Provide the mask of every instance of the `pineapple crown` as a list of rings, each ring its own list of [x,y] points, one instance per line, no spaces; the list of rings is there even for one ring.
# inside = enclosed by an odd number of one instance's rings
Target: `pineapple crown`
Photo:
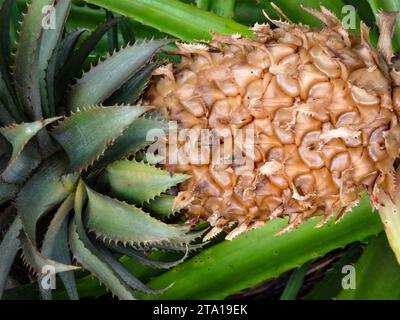
[[[165,40],[136,42],[112,53],[85,72],[81,71],[96,45],[105,33],[122,20],[110,19],[85,38],[81,39],[86,30],[81,29],[70,33],[64,33],[65,23],[72,4],[70,0],[56,1],[57,22],[54,29],[45,29],[42,25],[42,7],[54,4],[48,0],[32,0],[21,23],[15,55],[11,55],[10,24],[15,1],[4,0],[0,9],[1,32],[0,53],[0,122],[3,126],[0,130],[1,177],[0,182],[1,194],[0,230],[3,234],[0,245],[0,298],[5,287],[8,274],[18,251],[22,250],[22,259],[31,271],[40,278],[43,267],[50,266],[57,272],[70,298],[78,299],[74,271],[80,266],[90,272],[114,294],[123,299],[134,299],[134,289],[151,295],[164,291],[147,288],[117,258],[123,255],[133,258],[146,265],[157,268],[169,268],[185,260],[186,255],[174,262],[164,262],[152,259],[146,252],[150,250],[163,250],[186,251],[195,247],[188,244],[201,234],[190,232],[190,225],[172,225],[160,221],[174,213],[173,204],[174,197],[163,193],[187,178],[185,175],[174,175],[134,159],[136,152],[147,146],[146,135],[150,129],[166,130],[166,124],[148,113],[150,108],[136,105],[158,63],[154,59],[155,53],[169,41]],[[51,291],[41,289],[42,298],[51,299]],[[111,193],[112,197],[104,196],[105,192]],[[72,257],[77,263],[72,265]]]

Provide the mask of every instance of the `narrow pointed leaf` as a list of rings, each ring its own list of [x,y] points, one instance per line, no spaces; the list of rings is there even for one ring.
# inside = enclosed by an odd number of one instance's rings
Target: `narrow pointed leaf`
[[[61,40],[63,33],[66,20],[72,4],[71,0],[56,1],[53,9],[56,16],[54,28],[45,29],[42,34],[38,67],[39,69],[39,74],[40,90],[43,115],[44,117],[48,117],[54,115],[54,110],[50,110],[50,107],[48,97],[48,88],[46,83],[47,77],[47,72],[51,58],[56,51],[58,45]]]
[[[43,15],[42,11],[45,6],[53,5],[54,0],[32,0],[28,7],[28,11],[24,18],[21,28],[20,36],[16,53],[14,66],[15,82],[17,93],[29,116],[34,120],[40,120],[42,116],[39,80],[39,63],[40,41],[43,30],[42,25]]]
[[[91,242],[86,233],[82,221],[82,208],[86,197],[83,182],[80,182],[77,191],[75,199],[75,219],[70,225],[69,240],[71,249],[75,258],[84,268],[88,270],[102,282],[115,294],[121,299],[128,300],[133,300],[135,299],[128,287],[120,277],[108,264],[108,263],[101,259],[100,254],[96,248]]]
[[[69,105],[70,110],[75,111],[80,107],[95,105],[103,102],[130,79],[144,64],[150,61],[158,49],[165,45],[168,41],[151,41],[138,44],[122,49],[100,63],[82,76],[73,87],[70,94]]]
[[[60,118],[51,118],[45,120],[28,123],[23,123],[1,128],[0,127],[0,132],[11,144],[13,149],[11,157],[9,161],[9,165],[12,165],[28,142],[42,129],[49,124],[55,121]]]
[[[171,216],[178,211],[180,210],[178,209],[174,209],[175,196],[163,194],[163,195],[157,197],[153,200],[149,201],[148,203],[144,203],[143,208],[145,211],[150,213],[154,215],[159,218],[167,218]]]
[[[123,280],[131,289],[136,290],[149,295],[154,295],[164,293],[168,288],[157,290],[153,290],[149,288],[138,279],[130,272],[126,269],[120,261],[116,258],[106,249],[102,246],[96,246],[97,250],[100,255],[101,260],[106,262]]]
[[[54,217],[49,227],[43,242],[41,253],[45,256],[51,259],[66,265],[71,265],[72,263],[70,258],[68,242],[68,215],[73,207],[74,199],[74,195],[70,194],[60,207]],[[76,286],[75,277],[73,272],[66,272],[58,274],[71,300],[78,300],[79,298]],[[52,295],[51,290],[41,290],[42,295],[46,300],[50,300]]]
[[[25,182],[29,178],[32,173],[39,165],[42,159],[38,149],[37,145],[34,141],[30,141],[25,147],[19,155],[11,165],[7,166],[6,170],[2,173],[1,177],[5,182],[13,184],[21,184]]]
[[[86,187],[89,200],[87,211],[87,226],[99,236],[108,239],[124,243],[129,243],[133,245],[149,244],[161,242],[183,243],[187,243],[193,240],[195,236],[187,232],[187,228],[166,224],[151,217],[138,208],[100,194]]]
[[[106,170],[110,185],[112,195],[116,196],[118,199],[135,204],[141,204],[153,199],[170,188],[188,179],[190,176],[182,174],[173,174],[150,165],[143,162],[139,162],[126,160],[122,160],[109,165]]]
[[[56,273],[60,273],[75,270],[80,268],[75,266],[70,265],[66,265],[53,260],[49,259],[39,252],[34,244],[27,238],[25,234],[20,235],[22,250],[23,259],[24,261],[36,275],[40,275],[45,267],[49,266],[53,267]]]
[[[63,64],[59,74],[58,80],[57,87],[65,91],[66,86],[71,83],[74,78],[80,77],[82,70],[82,66],[84,62],[106,32],[120,21],[120,19],[115,19],[105,23],[98,27],[81,45],[77,50],[73,52],[70,58]],[[59,95],[62,92],[58,91]]]
[[[69,192],[66,188],[62,180],[62,177],[66,172],[68,161],[62,154],[57,154],[44,162],[21,190],[16,199],[16,205],[18,213],[21,218],[26,233],[31,242],[36,246],[36,226],[39,219],[45,215],[50,210],[60,203],[68,196]]]
[[[8,100],[11,106],[15,108],[15,104],[16,98],[10,74],[10,26],[11,26],[10,22],[12,14],[13,8],[14,0],[4,0],[0,7],[0,78],[0,82],[4,80],[4,84],[7,89],[9,96]],[[13,114],[19,114],[16,110]],[[15,119],[19,121],[21,119]]]
[[[106,108],[100,107],[89,108],[74,114],[62,122],[53,130],[52,135],[64,149],[68,155],[70,162],[69,171],[79,171],[85,169],[98,159],[109,146],[112,145],[115,139],[120,136],[127,127],[142,114],[146,111],[145,107],[119,106]]]
[[[20,232],[22,227],[21,220],[18,218],[16,218],[1,241],[0,246],[0,298],[1,299],[11,267],[15,258],[20,245],[20,242],[18,238]]]
[[[148,139],[148,133],[157,130],[157,132],[166,132],[168,128],[168,123],[149,117],[143,116],[131,124],[123,133],[123,134],[116,139],[112,146],[107,149],[102,157],[96,162],[94,166],[96,170],[105,167],[109,164],[133,154],[152,143],[154,141]]]
[[[145,265],[155,268],[162,269],[169,269],[178,265],[185,261],[188,255],[188,250],[186,251],[184,256],[179,260],[167,262],[163,261],[159,261],[151,258],[147,255],[133,248],[128,247],[120,245],[110,244],[106,246],[108,246],[114,251],[118,252],[124,255],[132,258],[137,260]]]
[[[105,103],[106,105],[125,104],[132,104],[136,102],[143,93],[149,83],[152,73],[158,65],[157,63],[149,63],[140,70],[129,80],[122,87],[112,94],[112,95]]]

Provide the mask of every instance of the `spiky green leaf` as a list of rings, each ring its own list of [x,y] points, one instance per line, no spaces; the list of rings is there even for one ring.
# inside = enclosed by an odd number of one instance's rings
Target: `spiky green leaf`
[[[50,118],[45,120],[28,123],[22,123],[0,128],[0,132],[11,144],[13,149],[11,157],[9,161],[9,165],[12,165],[17,158],[20,154],[26,145],[41,129],[55,121],[60,118]]]
[[[14,76],[17,93],[26,111],[32,120],[40,120],[42,116],[40,92],[39,79],[39,66],[40,42],[43,30],[42,23],[44,16],[42,12],[44,7],[52,5],[55,0],[33,0],[28,6],[28,10],[21,26],[21,31],[15,58],[14,69]]]
[[[41,252],[43,255],[51,259],[66,265],[71,265],[72,263],[70,257],[68,241],[68,215],[74,205],[74,194],[70,194],[57,211],[50,225],[43,241]],[[59,276],[66,290],[68,295],[71,300],[78,300],[79,298],[76,286],[74,273],[69,271],[59,274]],[[40,286],[43,299],[50,300],[52,296],[51,290],[45,290]]]
[[[12,224],[3,238],[0,244],[0,258],[1,256],[0,263],[0,299],[1,299],[11,267],[16,255],[20,245],[20,242],[18,238],[20,232],[22,228],[21,220],[17,217]]]
[[[124,84],[139,70],[143,67],[143,65],[150,61],[156,52],[158,50],[168,42],[166,41],[149,41],[124,48],[114,54],[94,67],[88,72],[84,74],[82,78],[74,85],[70,94],[69,105],[70,110],[75,111],[80,107],[88,106],[102,103]]]
[[[187,227],[181,226],[168,225],[151,217],[140,209],[117,200],[100,194],[86,187],[89,200],[87,211],[87,226],[99,236],[108,241],[107,239],[123,243],[128,243],[132,245],[147,245],[164,242],[179,243],[189,243],[199,234],[190,234]]]
[[[74,172],[85,169],[101,156],[107,148],[113,144],[114,140],[122,134],[124,130],[142,114],[146,111],[146,107],[118,106],[113,107],[98,107],[88,108],[78,112],[63,121],[53,130],[52,135],[64,149],[68,155],[70,161],[69,170]]]
[[[136,153],[136,152],[154,142],[148,135],[151,132],[165,133],[168,129],[168,125],[166,122],[149,117],[143,116],[134,122],[125,130],[121,136],[116,139],[112,146],[107,149],[102,157],[94,164],[94,168],[97,169],[103,168],[112,163],[123,158]]]
[[[135,204],[141,204],[153,199],[170,188],[188,179],[190,176],[182,174],[173,174],[150,165],[143,162],[139,162],[127,160],[122,160],[109,165],[106,170],[110,185],[111,194],[124,201]]]
[[[66,172],[68,164],[68,159],[62,154],[57,154],[44,162],[20,191],[16,199],[16,205],[19,216],[20,216],[26,233],[31,242],[36,246],[36,226],[40,218],[44,216],[50,210],[63,201],[68,196],[69,192],[62,181],[62,177]]]
[[[70,223],[69,238],[70,246],[73,253],[74,257],[82,266],[93,274],[111,290],[115,294],[122,299],[129,300],[133,300],[135,299],[128,287],[117,273],[105,261],[100,258],[100,254],[88,237],[82,222],[82,210],[86,197],[85,189],[82,181],[79,182],[75,198],[75,219]]]

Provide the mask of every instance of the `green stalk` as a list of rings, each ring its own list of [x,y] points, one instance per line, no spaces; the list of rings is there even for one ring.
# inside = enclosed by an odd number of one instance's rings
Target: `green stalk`
[[[213,13],[202,10],[194,6],[183,3],[177,0],[121,0],[117,1],[113,0],[86,0],[86,2],[100,6],[112,11],[132,18],[142,23],[163,31],[186,41],[192,41],[198,39],[210,39],[210,32],[216,32],[222,34],[232,34],[239,33],[243,35],[252,36],[252,32],[246,27],[230,19],[220,17]]]
[[[197,255],[171,270],[153,279],[147,284],[152,288],[161,288],[171,283],[176,283],[165,293],[155,297],[144,296],[145,298],[160,299],[222,299],[241,290],[255,286],[263,281],[277,276],[284,272],[300,266],[312,259],[324,255],[332,250],[343,247],[350,243],[364,239],[383,230],[378,213],[372,213],[368,199],[364,196],[361,204],[350,213],[338,224],[330,223],[319,229],[314,228],[319,219],[313,219],[303,225],[297,230],[281,236],[275,237],[273,235],[288,223],[284,220],[274,220],[266,224],[263,228],[246,233],[231,241],[224,241],[201,252]]]
[[[235,8],[236,0],[212,0],[211,4],[211,8],[214,13],[215,13],[219,16],[226,18],[230,18],[230,19],[234,17]]]
[[[355,289],[343,289],[336,299],[351,300],[396,300],[400,299],[400,267],[388,243],[385,233],[382,232],[379,236],[372,238],[361,257],[355,265]]]

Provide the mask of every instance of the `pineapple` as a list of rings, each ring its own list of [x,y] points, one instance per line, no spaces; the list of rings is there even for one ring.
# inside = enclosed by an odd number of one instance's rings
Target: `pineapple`
[[[288,216],[290,224],[278,233],[291,231],[312,217],[321,216],[319,227],[337,213],[337,222],[359,202],[361,192],[368,192],[375,207],[379,207],[385,224],[393,217],[385,210],[396,196],[394,162],[399,153],[400,141],[399,113],[400,109],[400,74],[395,68],[391,38],[397,13],[379,13],[380,37],[377,50],[372,46],[367,25],[361,22],[361,37],[346,31],[337,17],[323,6],[320,11],[304,9],[325,23],[321,30],[288,21],[269,20],[278,27],[273,29],[269,24],[255,24],[253,39],[236,35],[228,36],[213,34],[212,41],[193,44],[177,43],[178,50],[174,52],[183,58],[177,66],[167,65],[156,70],[153,83],[147,94],[145,104],[152,105],[184,129],[192,129],[196,136],[201,129],[228,130],[233,136],[236,129],[245,129],[254,131],[254,152],[249,155],[243,149],[240,156],[249,158],[255,164],[252,170],[238,173],[236,164],[215,163],[207,153],[204,162],[192,157],[200,143],[191,146],[185,141],[169,141],[162,153],[169,171],[191,175],[192,179],[182,184],[176,206],[186,201],[188,216],[195,220],[208,220],[213,228],[204,239],[210,239],[224,230],[228,230],[227,239],[232,239],[245,231],[259,227],[269,220]],[[400,232],[391,230],[389,224],[387,231],[393,247]],[[222,139],[215,148],[232,149],[231,141]],[[177,151],[177,162],[170,161],[172,147]],[[234,150],[229,156],[236,157]]]

